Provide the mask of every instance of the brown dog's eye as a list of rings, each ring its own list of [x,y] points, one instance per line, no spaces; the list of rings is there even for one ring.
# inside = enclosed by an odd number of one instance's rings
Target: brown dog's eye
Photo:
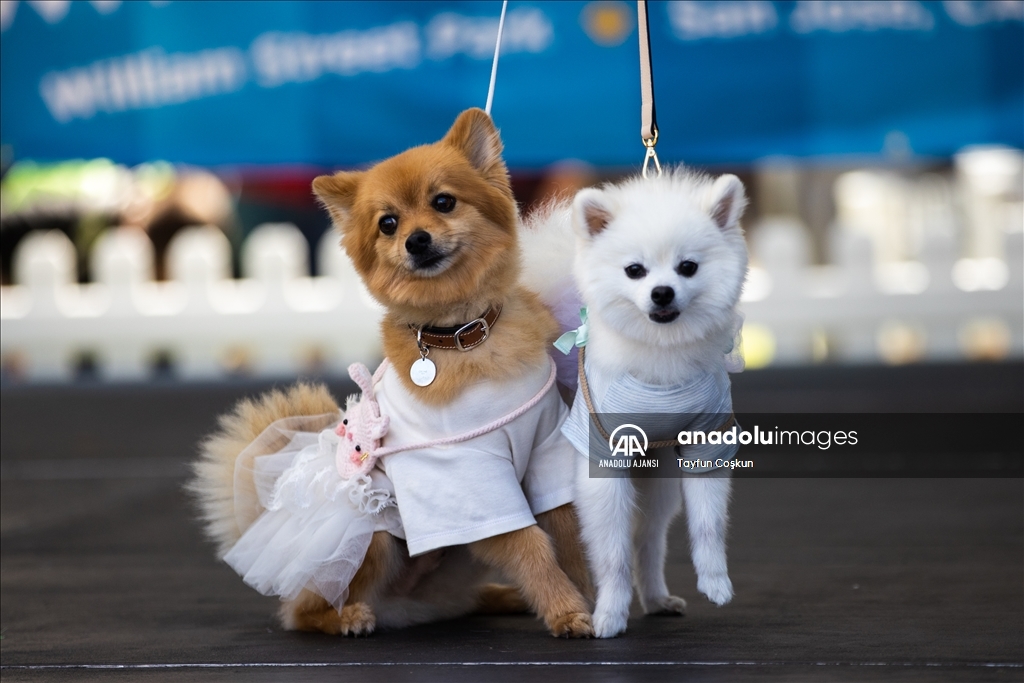
[[[441,213],[449,213],[455,208],[456,200],[452,195],[446,194],[438,194],[432,201],[432,207],[437,211]]]
[[[379,219],[378,225],[381,232],[386,235],[394,235],[398,226],[398,220],[396,216],[390,215],[385,215]]]
[[[698,271],[698,263],[689,260],[681,262],[677,268],[677,272],[681,275],[688,278],[693,276]]]

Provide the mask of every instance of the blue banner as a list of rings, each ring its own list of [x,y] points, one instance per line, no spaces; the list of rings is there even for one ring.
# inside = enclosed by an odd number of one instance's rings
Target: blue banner
[[[354,167],[440,137],[461,109],[484,105],[501,2],[132,2],[98,1],[4,2],[0,46],[0,138],[13,159],[109,158],[128,164],[155,159],[204,165],[310,164]],[[1020,2],[898,2],[651,2],[650,23],[662,160],[705,164],[744,163],[772,155],[810,156],[904,154],[946,157],[967,144],[996,143],[1024,147],[1024,3]],[[623,2],[513,2],[509,5],[493,110],[512,168],[536,168],[567,157],[602,165],[635,166],[641,161],[636,4]]]

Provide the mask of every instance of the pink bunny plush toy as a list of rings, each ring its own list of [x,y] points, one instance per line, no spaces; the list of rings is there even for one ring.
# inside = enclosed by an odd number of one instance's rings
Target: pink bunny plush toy
[[[389,417],[381,414],[379,404],[374,398],[373,379],[367,367],[360,363],[354,363],[348,368],[349,374],[362,391],[362,395],[351,397],[348,402],[345,417],[335,430],[336,434],[341,437],[336,454],[336,461],[339,473],[343,479],[352,479],[358,476],[367,474],[375,465],[382,438],[388,431]]]

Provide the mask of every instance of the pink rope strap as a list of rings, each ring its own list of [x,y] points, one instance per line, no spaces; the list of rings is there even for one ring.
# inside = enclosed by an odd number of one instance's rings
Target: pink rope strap
[[[454,436],[441,438],[426,442],[389,448],[385,447],[376,450],[373,454],[376,458],[406,451],[464,442],[496,430],[506,425],[522,415],[538,404],[553,385],[556,377],[556,367],[554,361],[549,358],[550,370],[548,378],[544,385],[531,399],[515,410],[477,429]],[[390,363],[386,358],[375,372],[373,378],[374,385],[382,378],[385,370]]]

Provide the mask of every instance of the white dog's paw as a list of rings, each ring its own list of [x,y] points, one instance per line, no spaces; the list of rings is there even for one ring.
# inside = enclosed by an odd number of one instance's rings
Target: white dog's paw
[[[651,598],[644,601],[644,605],[645,613],[651,615],[685,615],[687,603],[683,598],[671,595],[667,595],[659,598]]]
[[[707,596],[710,601],[720,606],[729,602],[733,596],[733,586],[727,574],[723,573],[709,576],[699,576],[697,587],[699,591]]]
[[[598,638],[611,638],[619,635],[625,631],[627,623],[628,613],[618,614],[598,610],[594,613],[593,618],[594,635]]]

